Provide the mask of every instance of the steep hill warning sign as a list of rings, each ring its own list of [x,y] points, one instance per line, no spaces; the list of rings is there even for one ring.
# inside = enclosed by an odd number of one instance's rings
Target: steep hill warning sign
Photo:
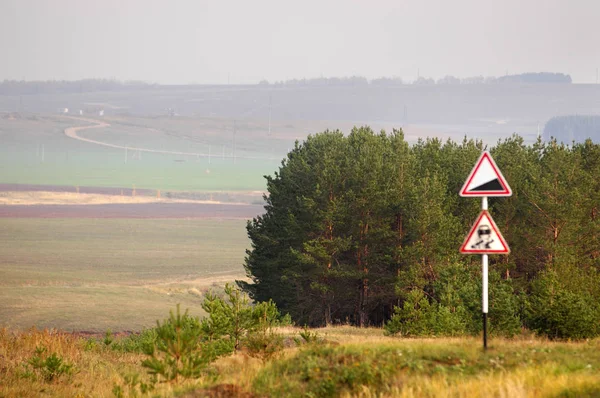
[[[496,164],[487,150],[481,155],[460,191],[460,196],[467,197],[481,197],[488,196],[492,197],[503,196],[512,196],[512,191]]]
[[[507,244],[487,210],[483,210],[469,232],[463,244],[460,249],[460,252],[464,254],[508,254],[510,250]]]

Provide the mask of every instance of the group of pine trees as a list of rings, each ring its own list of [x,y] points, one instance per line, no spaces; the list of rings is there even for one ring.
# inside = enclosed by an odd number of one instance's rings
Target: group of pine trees
[[[289,152],[275,176],[267,176],[266,212],[248,223],[247,230],[253,246],[247,253],[245,268],[252,282],[237,282],[256,302],[273,299],[282,313],[289,313],[296,323],[316,326],[335,323],[348,323],[360,326],[385,325],[388,332],[409,335],[435,334],[454,335],[480,332],[481,325],[481,256],[458,254],[459,247],[481,208],[481,199],[459,197],[458,191],[484,148],[482,142],[466,139],[461,143],[428,139],[409,146],[401,130],[377,133],[364,126],[346,135],[338,131],[328,131],[312,136]],[[489,149],[513,190],[511,198],[490,198],[490,212],[511,248],[509,256],[490,256],[490,319],[492,331],[510,336],[526,328],[554,337],[584,338],[600,333],[600,146],[589,141],[569,146],[552,141],[525,145],[522,138],[515,135]]]

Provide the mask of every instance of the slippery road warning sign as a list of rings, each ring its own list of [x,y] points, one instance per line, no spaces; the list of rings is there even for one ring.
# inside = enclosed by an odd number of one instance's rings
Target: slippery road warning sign
[[[482,153],[475,166],[469,175],[459,194],[464,197],[483,197],[512,196],[512,191],[505,179],[492,158],[488,151]]]
[[[483,210],[469,232],[463,244],[460,249],[460,252],[464,254],[508,254],[510,250],[507,244],[487,210]]]

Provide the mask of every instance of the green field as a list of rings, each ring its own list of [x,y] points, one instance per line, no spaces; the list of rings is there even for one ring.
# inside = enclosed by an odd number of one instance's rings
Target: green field
[[[23,329],[31,326],[60,328],[66,330],[137,330],[153,324],[178,303],[201,316],[199,305],[201,294],[215,284],[222,285],[224,281],[242,277],[245,251],[249,246],[243,220],[199,220],[173,219],[169,220],[137,219],[23,219],[5,218],[0,221],[0,326]]]
[[[53,116],[31,116],[31,119],[0,120],[0,183],[106,187],[143,188],[182,191],[218,191],[265,190],[264,174],[273,174],[289,146],[293,145],[293,139],[275,140],[252,135],[251,130],[240,130],[236,135],[235,152],[237,159],[232,158],[234,152],[231,132],[220,129],[218,123],[204,124],[201,120],[195,119],[174,125],[168,121],[128,119],[108,120],[110,127],[82,131],[79,136],[116,145],[149,149],[212,155],[210,162],[207,157],[143,152],[108,147],[80,141],[65,136],[64,131],[67,127],[92,124],[85,122]]]

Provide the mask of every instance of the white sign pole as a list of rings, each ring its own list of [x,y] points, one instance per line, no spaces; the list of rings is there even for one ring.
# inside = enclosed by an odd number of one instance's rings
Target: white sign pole
[[[495,163],[488,151],[483,151],[458,194],[463,197],[482,197],[482,210],[477,220],[471,229],[460,249],[460,253],[467,254],[482,254],[482,304],[483,326],[483,342],[484,350],[487,350],[487,325],[488,303],[488,254],[509,254],[510,249],[488,211],[488,197],[507,197],[512,195],[512,191],[507,182]]]
[[[484,350],[487,350],[487,325],[488,303],[488,255],[483,253],[482,258],[482,302],[483,324],[483,342]],[[488,197],[482,197],[482,210],[488,210]]]

